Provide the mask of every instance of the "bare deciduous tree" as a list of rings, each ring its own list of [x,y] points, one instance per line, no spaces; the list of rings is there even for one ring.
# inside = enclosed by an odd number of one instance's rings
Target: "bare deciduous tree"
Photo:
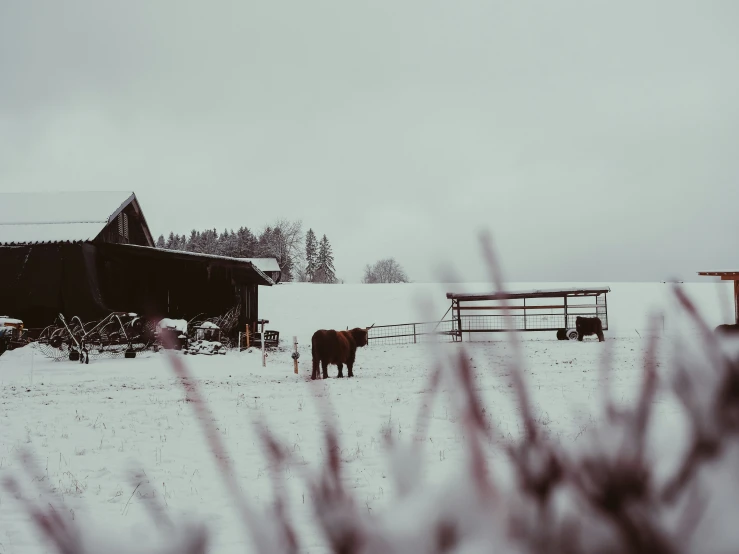
[[[363,283],[406,283],[409,281],[406,273],[397,261],[392,257],[377,261],[374,265],[367,265],[364,272]]]
[[[293,280],[293,268],[301,256],[303,239],[302,224],[301,220],[292,221],[282,218],[265,228],[259,238],[258,255],[264,257],[274,257],[277,261],[283,274],[283,280],[288,281]]]
[[[288,255],[294,262],[302,256],[303,244],[303,239],[302,220],[291,221],[284,218],[279,218],[272,226],[273,229],[280,229]]]

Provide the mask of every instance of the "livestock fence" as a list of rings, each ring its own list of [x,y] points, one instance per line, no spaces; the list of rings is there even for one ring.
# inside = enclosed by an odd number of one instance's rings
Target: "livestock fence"
[[[447,293],[447,299],[451,300],[451,305],[440,321],[373,326],[369,329],[368,343],[391,345],[434,341],[455,342],[463,340],[463,332],[469,336],[473,333],[491,333],[511,331],[556,331],[558,340],[576,340],[579,335],[575,327],[578,316],[600,318],[603,331],[608,330],[607,295],[611,288],[580,288],[489,293]],[[443,319],[451,313],[451,319]]]
[[[447,320],[375,326],[371,327],[368,332],[368,345],[379,344],[387,345],[414,344],[424,342],[438,341],[449,342],[460,340],[456,319]]]
[[[604,294],[595,298],[595,304],[572,304],[572,297],[565,297],[564,304],[554,305],[527,305],[525,297],[522,305],[512,305],[508,307],[509,313],[505,315],[498,313],[470,314],[462,313],[466,310],[501,310],[499,306],[479,305],[462,305],[460,301],[456,301],[453,307],[458,326],[463,333],[481,332],[485,333],[516,330],[517,331],[550,331],[560,329],[570,329],[575,327],[577,316],[592,317],[598,317],[601,321],[604,330],[608,330],[608,319],[606,297]]]

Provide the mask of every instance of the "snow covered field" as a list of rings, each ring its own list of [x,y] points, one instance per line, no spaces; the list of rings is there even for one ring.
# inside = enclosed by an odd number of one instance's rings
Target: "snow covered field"
[[[331,328],[342,329],[362,326],[405,323],[420,321],[438,321],[451,305],[445,296],[447,292],[492,292],[491,284],[484,283],[442,284],[345,285],[295,284],[288,283],[260,289],[259,315],[271,321],[267,328],[280,329],[282,338],[291,341],[295,333],[301,343],[308,343],[316,328]],[[668,312],[665,317],[665,329],[669,330],[672,315],[670,285],[661,283],[511,283],[508,290],[519,290],[609,286],[612,292],[608,294],[609,337],[633,337],[644,336],[650,311],[655,308],[666,308]],[[704,317],[714,326],[730,320],[733,316],[733,290],[731,284],[706,282],[683,284],[686,291],[702,309]],[[472,340],[504,340],[504,335],[473,335]],[[548,334],[530,333],[523,336],[534,340],[551,338]]]
[[[21,467],[16,455],[19,447],[32,447],[40,466],[34,477],[58,490],[73,517],[135,533],[143,540],[150,528],[146,504],[154,495],[174,513],[201,516],[214,532],[212,552],[244,552],[247,539],[239,523],[193,412],[163,353],[145,355],[134,360],[92,361],[89,366],[68,362],[52,363],[26,347],[0,356],[0,477]],[[489,290],[486,285],[318,285],[286,284],[260,290],[260,313],[288,344],[296,334],[300,343],[300,374],[295,376],[289,349],[271,354],[264,369],[258,352],[210,356],[186,356],[185,361],[199,380],[238,470],[244,492],[257,503],[266,505],[271,499],[268,467],[250,421],[261,413],[273,431],[289,445],[309,470],[322,459],[321,424],[312,394],[329,396],[338,416],[349,480],[364,501],[367,513],[377,513],[393,492],[387,478],[381,432],[387,427],[402,439],[412,435],[432,364],[431,352],[422,345],[392,346],[373,345],[358,351],[355,378],[311,383],[309,339],[315,329],[403,323],[441,317],[448,306],[444,291]],[[593,338],[582,343],[556,340],[553,334],[530,333],[523,344],[527,378],[539,421],[562,441],[575,441],[594,418],[599,417],[598,363],[604,347]],[[605,335],[613,348],[614,368],[609,384],[615,399],[628,399],[639,382],[649,308],[665,305],[669,288],[663,284],[612,284],[608,302],[611,329]],[[489,419],[505,437],[518,435],[520,426],[505,364],[512,353],[503,333],[492,342],[465,343],[476,371]],[[426,450],[429,456],[428,477],[432,480],[458,469],[461,435],[456,423],[457,414],[444,394],[434,404]],[[0,494],[0,554],[49,551],[35,536],[12,496],[3,490]],[[302,545],[312,552],[323,552],[299,469],[285,474],[295,515],[312,543]],[[711,326],[722,322],[730,305],[728,285],[686,284],[687,293],[698,303]],[[675,417],[676,405],[661,401],[657,413],[667,418]],[[431,318],[418,313],[418,300],[429,299]],[[668,310],[662,333],[669,335],[673,323]],[[443,344],[440,351],[453,354],[460,344]],[[570,285],[518,284],[510,289]],[[130,471],[145,472],[145,479],[131,480]],[[22,478],[28,490],[34,490],[31,476]]]

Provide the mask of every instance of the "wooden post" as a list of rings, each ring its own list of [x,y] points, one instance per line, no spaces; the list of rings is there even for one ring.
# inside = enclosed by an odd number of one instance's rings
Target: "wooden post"
[[[262,358],[262,367],[266,367],[266,360],[265,341],[264,330],[265,326],[265,322],[266,321],[262,320],[261,325],[261,336]]]
[[[414,344],[416,344],[416,325],[414,322],[413,327],[413,334]]]
[[[734,279],[734,295],[735,315],[735,323],[739,325],[739,280]]]
[[[245,345],[247,349],[250,348],[250,338],[251,340],[250,333],[250,328],[249,324],[246,324],[245,337]]]
[[[460,304],[460,300],[456,299],[458,300],[453,300],[453,306],[456,301],[457,318],[460,342],[463,342],[462,327],[461,313]]]
[[[297,336],[293,336],[294,351],[297,356],[298,351],[298,347]],[[294,359],[294,373],[298,375],[298,360],[296,356]]]

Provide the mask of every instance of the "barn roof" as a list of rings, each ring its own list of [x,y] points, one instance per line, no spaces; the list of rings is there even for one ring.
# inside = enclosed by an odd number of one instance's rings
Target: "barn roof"
[[[276,258],[243,258],[249,261],[258,267],[261,271],[266,272],[280,272],[281,270]]]
[[[165,259],[167,258],[184,260],[185,261],[206,260],[208,259],[220,262],[220,264],[246,270],[253,275],[257,283],[261,285],[272,286],[274,282],[263,270],[254,263],[244,258],[236,258],[225,256],[159,248],[150,247],[130,244],[108,244],[98,246],[103,249],[116,250],[124,252],[128,252],[133,256]]]
[[[135,194],[129,191],[107,192],[94,191],[88,192],[70,192],[0,193],[0,244],[27,244],[69,242],[85,242],[94,240],[106,226],[126,207],[133,202],[137,202]]]

